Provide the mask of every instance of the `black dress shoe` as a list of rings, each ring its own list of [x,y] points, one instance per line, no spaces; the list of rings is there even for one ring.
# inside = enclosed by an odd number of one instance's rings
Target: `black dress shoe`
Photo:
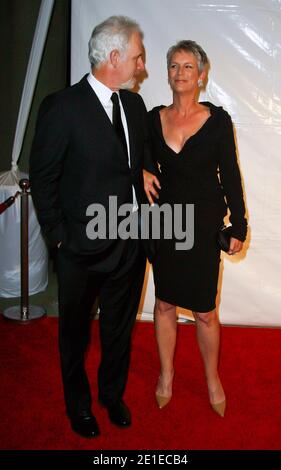
[[[120,427],[127,427],[131,425],[131,415],[130,411],[122,399],[113,404],[105,404],[101,402],[101,404],[107,408],[109,418],[112,423]]]
[[[71,427],[73,431],[83,437],[89,438],[93,438],[98,436],[100,433],[99,429],[98,424],[95,417],[90,413],[84,415],[72,417],[70,419]]]

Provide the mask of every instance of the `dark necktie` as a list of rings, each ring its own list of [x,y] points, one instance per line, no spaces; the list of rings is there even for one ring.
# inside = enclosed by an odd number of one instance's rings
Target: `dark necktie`
[[[122,122],[120,108],[119,99],[117,93],[114,92],[111,97],[112,103],[113,101],[113,106],[112,123],[115,130],[123,146],[125,153],[125,154],[128,159],[128,155],[126,139],[124,129]]]

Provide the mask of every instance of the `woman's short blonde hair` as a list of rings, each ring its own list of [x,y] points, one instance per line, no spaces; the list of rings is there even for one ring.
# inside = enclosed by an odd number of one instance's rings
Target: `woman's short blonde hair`
[[[190,53],[191,53],[196,57],[198,66],[199,73],[201,73],[206,65],[210,63],[209,62],[207,55],[201,46],[196,43],[195,41],[189,40],[181,40],[174,45],[170,47],[167,53],[167,66],[169,69],[172,59],[172,57],[176,52],[183,51]]]

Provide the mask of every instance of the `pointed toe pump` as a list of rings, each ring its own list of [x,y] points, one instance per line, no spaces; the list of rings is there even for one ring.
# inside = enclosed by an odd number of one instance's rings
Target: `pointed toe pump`
[[[158,385],[156,389],[155,395],[157,404],[158,404],[159,409],[161,409],[168,405],[168,404],[171,400],[172,396],[172,387],[174,375],[174,370],[171,375],[170,383],[168,389],[171,392],[165,395],[160,393],[159,394],[159,389],[161,390],[162,387],[161,386],[162,379],[161,375],[159,376],[158,381]]]
[[[163,396],[157,393],[155,394],[156,398],[156,401],[158,405],[159,409],[161,409],[165,407],[170,401],[172,397],[172,395],[168,397],[169,396]]]
[[[225,413],[226,405],[226,400],[225,398],[222,402],[216,403],[210,403],[212,408],[214,411],[214,412],[218,414],[219,416],[224,417]]]

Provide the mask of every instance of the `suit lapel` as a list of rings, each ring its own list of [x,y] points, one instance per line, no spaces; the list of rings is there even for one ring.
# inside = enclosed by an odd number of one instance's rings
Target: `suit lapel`
[[[80,82],[83,91],[88,97],[87,101],[89,109],[91,109],[95,114],[97,116],[101,119],[101,123],[111,129],[112,129],[112,124],[106,112],[96,94],[88,82],[87,77],[87,75],[85,75]]]
[[[96,122],[110,133],[113,141],[115,141],[119,138],[116,135],[111,122],[107,114],[98,98],[96,94],[88,82],[86,74],[80,81],[81,89],[87,96],[87,102],[88,108],[93,114],[96,118],[98,118]],[[128,128],[129,142],[130,148],[130,162],[131,168],[136,166],[137,151],[136,153],[137,137],[137,130],[135,113],[137,112],[137,108],[134,105],[134,100],[130,99],[127,93],[120,89],[120,96],[126,117],[127,124]]]

